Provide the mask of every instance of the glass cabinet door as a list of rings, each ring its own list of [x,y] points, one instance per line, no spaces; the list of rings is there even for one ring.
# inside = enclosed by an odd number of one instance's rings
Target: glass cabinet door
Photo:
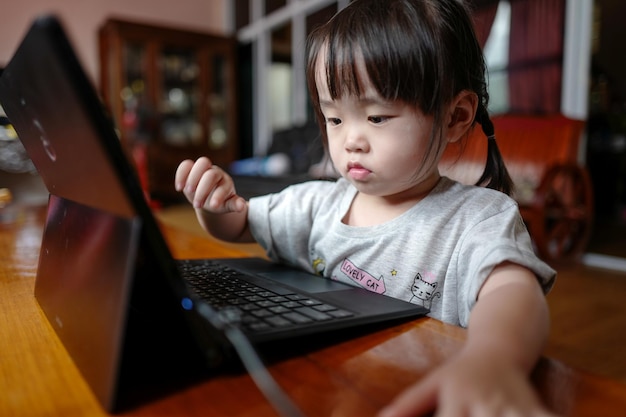
[[[121,88],[118,93],[121,100],[122,110],[122,117],[118,123],[123,131],[123,135],[132,143],[147,142],[154,137],[154,111],[147,91],[148,53],[147,45],[143,43],[132,43],[128,42],[123,44],[122,50],[123,68]]]
[[[226,59],[220,55],[213,55],[210,59],[210,71],[211,79],[209,85],[209,93],[207,98],[209,114],[208,131],[208,142],[209,148],[215,150],[223,148],[227,146],[230,135],[228,131],[228,108],[229,100],[227,84],[228,70]]]
[[[200,103],[202,95],[199,80],[200,69],[195,50],[175,47],[164,47],[161,52],[158,62],[161,78],[160,98],[158,96],[158,112],[160,123],[160,136],[166,144],[185,146],[202,144],[204,135],[200,115]]]

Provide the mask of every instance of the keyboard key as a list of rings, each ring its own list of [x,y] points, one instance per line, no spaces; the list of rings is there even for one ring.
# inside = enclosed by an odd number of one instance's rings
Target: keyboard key
[[[297,312],[293,311],[282,315],[282,317],[284,317],[290,320],[295,323],[309,323],[313,321],[312,319]]]
[[[285,318],[281,316],[273,316],[265,318],[265,321],[275,327],[283,327],[288,326],[293,324],[292,321],[288,320]]]
[[[275,315],[275,313],[265,309],[260,309],[256,310],[250,311],[252,312],[250,313],[257,317],[262,318],[270,317]]]
[[[336,310],[337,308],[334,306],[326,304],[320,304],[312,306],[312,308],[318,311],[324,312],[332,310]]]
[[[272,301],[268,300],[262,300],[255,303],[261,307],[267,308],[276,306],[276,303]]]
[[[254,322],[256,323],[251,323],[248,325],[246,325],[246,328],[253,332],[258,332],[271,329],[272,327],[271,325],[265,322]]]
[[[269,310],[274,313],[277,314],[287,313],[287,312],[291,311],[290,309],[284,306],[280,306],[280,305],[278,306],[270,307]]]
[[[323,312],[314,309],[310,307],[301,307],[294,310],[316,321],[323,321],[332,319],[332,316]]]
[[[311,306],[321,304],[321,302],[317,300],[311,299],[304,299],[302,300],[298,301],[304,305]]]
[[[284,296],[290,300],[296,301],[305,300],[309,298],[299,294],[289,294],[289,295]]]
[[[292,309],[297,308],[302,306],[303,305],[296,301],[287,301],[280,304],[281,305],[289,309]]]
[[[246,311],[250,311],[258,309],[260,307],[255,303],[245,303],[247,304],[242,304],[238,306],[241,310]]]
[[[334,309],[336,310],[328,311],[329,316],[330,315],[336,318],[344,318],[353,316],[354,314],[348,311],[343,310],[339,309]]]
[[[283,296],[273,296],[273,295],[268,298],[268,299],[276,303],[281,303],[289,301],[288,298],[287,298]]]

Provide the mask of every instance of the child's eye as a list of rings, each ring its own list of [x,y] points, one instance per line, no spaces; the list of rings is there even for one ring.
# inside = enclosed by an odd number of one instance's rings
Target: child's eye
[[[336,126],[340,124],[341,124],[341,119],[337,118],[333,118],[331,117],[326,119],[326,124],[333,125],[331,126]]]
[[[389,117],[385,116],[369,116],[368,119],[371,122],[375,124],[378,124],[383,123],[388,120],[389,120]]]

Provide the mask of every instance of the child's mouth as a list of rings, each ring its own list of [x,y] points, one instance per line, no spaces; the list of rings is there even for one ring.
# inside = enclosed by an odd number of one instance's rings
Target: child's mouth
[[[367,178],[371,173],[371,171],[363,167],[359,164],[349,164],[348,169],[348,174],[352,179],[357,180],[363,180]]]

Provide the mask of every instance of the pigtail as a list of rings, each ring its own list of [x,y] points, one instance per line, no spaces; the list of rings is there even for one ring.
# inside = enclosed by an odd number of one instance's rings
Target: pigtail
[[[476,185],[484,185],[488,188],[498,190],[508,195],[512,194],[513,188],[513,183],[500,152],[496,141],[494,125],[490,118],[484,104],[479,104],[477,116],[477,120],[481,125],[483,131],[487,138],[488,143],[487,158],[484,171]]]

